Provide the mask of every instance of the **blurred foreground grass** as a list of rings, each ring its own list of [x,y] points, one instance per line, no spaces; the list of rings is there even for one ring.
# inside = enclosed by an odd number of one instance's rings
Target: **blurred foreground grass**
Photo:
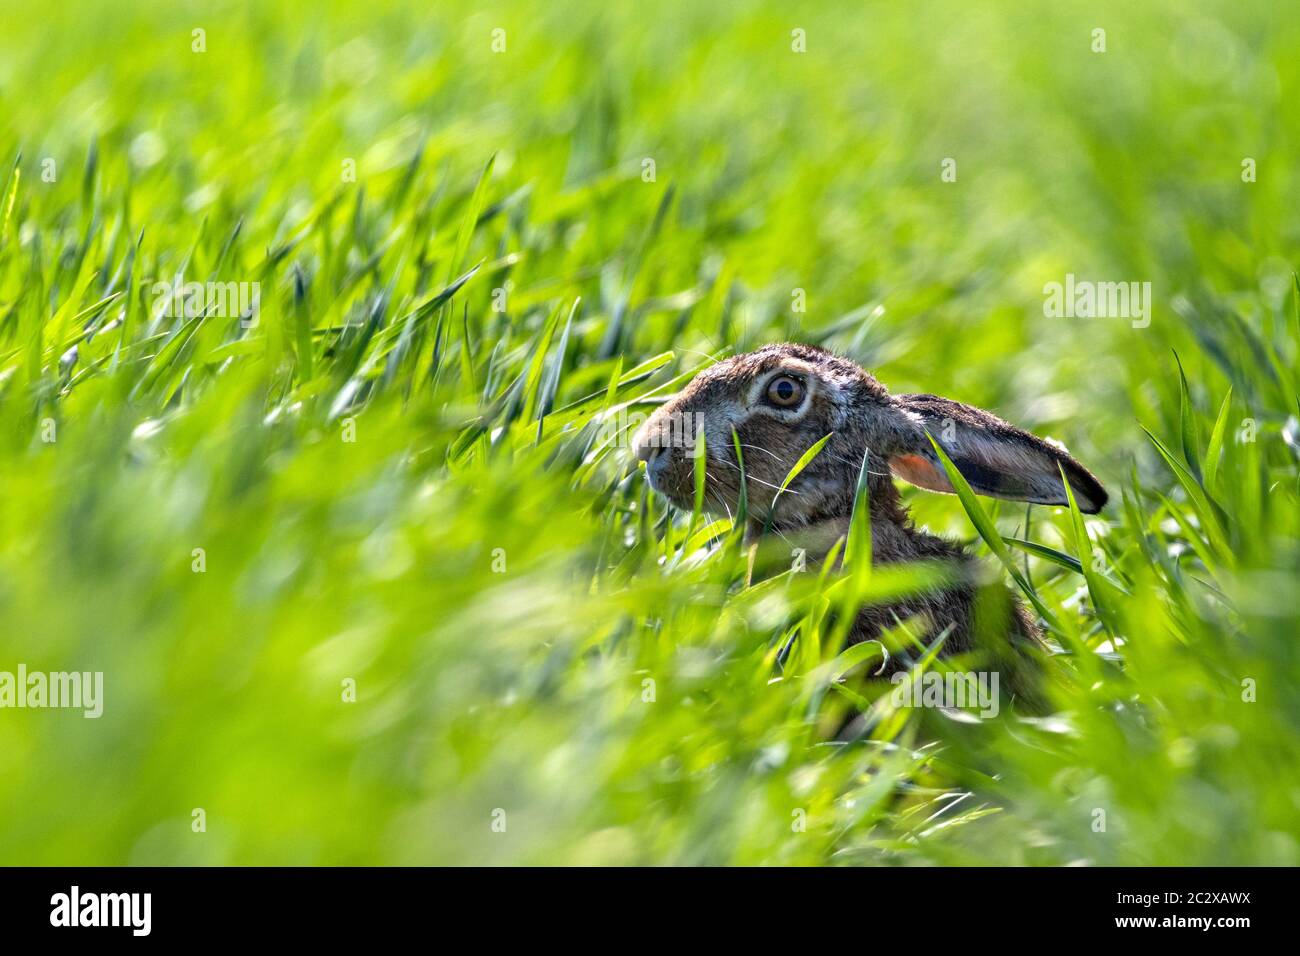
[[[619,13],[603,4],[39,4],[5,2],[0,40],[0,156],[20,156],[0,195],[0,669],[104,671],[105,713],[0,709],[0,863],[1300,863],[1300,643],[1296,264],[1300,242],[1300,12],[1270,3],[963,4],[960,0],[792,11],[778,2],[666,3]],[[855,357],[895,390],[946,393],[1066,442],[1113,491],[1082,549],[1067,512],[1001,507],[1002,532],[1084,559],[1091,576],[1017,553],[1060,626],[1061,715],[1038,725],[886,713],[861,740],[828,739],[850,702],[882,691],[813,641],[826,582],[792,572],[746,586],[745,559],[724,525],[694,536],[647,493],[626,452],[596,439],[714,356],[782,339],[820,342]],[[1042,286],[1066,277],[1153,283],[1152,321],[1045,318]],[[154,282],[257,283],[257,319],[161,309]],[[917,519],[965,540],[976,536],[957,499],[916,496]],[[781,670],[773,650],[798,627],[801,651]]]

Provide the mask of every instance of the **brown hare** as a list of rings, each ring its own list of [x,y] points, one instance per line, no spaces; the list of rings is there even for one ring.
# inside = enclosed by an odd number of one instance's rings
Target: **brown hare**
[[[831,544],[848,530],[859,473],[866,455],[873,563],[940,559],[955,569],[951,585],[889,605],[862,608],[849,633],[848,644],[871,640],[899,621],[921,615],[934,637],[946,630],[945,656],[972,650],[989,631],[981,612],[997,614],[998,657],[1012,644],[1040,645],[1039,630],[1023,605],[1002,586],[980,589],[975,562],[956,544],[914,527],[890,474],[932,491],[953,492],[928,436],[933,436],[975,492],[999,498],[1054,505],[1066,504],[1061,478],[1063,468],[1081,511],[1095,514],[1107,501],[1106,491],[1091,473],[1061,449],[978,408],[929,394],[892,395],[858,364],[819,348],[797,344],[778,344],[726,359],[700,373],[675,397],[657,410],[633,438],[633,453],[645,464],[651,486],[681,508],[693,506],[694,466],[691,442],[679,440],[699,428],[705,436],[707,508],[720,513],[737,512],[740,471],[733,448],[733,428],[742,448],[751,535],[770,530],[807,549],[809,559],[824,557]],[[830,433],[833,437],[782,495],[771,514],[775,494],[793,465],[815,442]],[[1000,596],[992,603],[976,596],[988,593]],[[885,673],[906,665],[896,659]]]

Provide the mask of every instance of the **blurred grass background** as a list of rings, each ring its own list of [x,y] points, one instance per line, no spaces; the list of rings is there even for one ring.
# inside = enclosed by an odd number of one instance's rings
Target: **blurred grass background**
[[[4,3],[0,7],[0,156],[15,157],[0,204],[0,669],[104,671],[105,714],[0,709],[0,862],[45,864],[672,863],[1294,864],[1300,861],[1297,408],[1300,12],[1268,2],[825,4],[674,2],[620,10],[604,3]],[[688,557],[704,539],[648,496],[625,451],[593,440],[602,419],[660,397],[711,357],[785,339],[824,343],[856,358],[896,391],[941,392],[1061,440],[1111,488],[1113,503],[1078,540],[1068,512],[986,504],[1005,533],[1099,562],[1089,579],[1046,559],[1027,564],[1037,591],[1060,621],[1061,717],[1038,725],[893,714],[856,741],[828,738],[844,711],[831,648],[775,668],[772,649],[796,626],[813,630],[827,583],[787,574],[747,585],[737,547]],[[1153,321],[1044,318],[1043,286],[1066,277],[1152,283]],[[259,320],[158,315],[150,284],[181,272],[188,280],[261,283]],[[967,541],[976,534],[956,499],[912,494],[917,519]]]

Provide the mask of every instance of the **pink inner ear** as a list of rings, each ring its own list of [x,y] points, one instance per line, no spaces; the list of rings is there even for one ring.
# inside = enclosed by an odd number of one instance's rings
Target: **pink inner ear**
[[[934,463],[922,456],[914,454],[893,456],[890,460],[890,468],[896,476],[919,487],[942,493],[954,493],[954,489],[943,471]]]

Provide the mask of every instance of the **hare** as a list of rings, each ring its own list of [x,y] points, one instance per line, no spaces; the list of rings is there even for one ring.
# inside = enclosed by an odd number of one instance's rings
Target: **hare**
[[[993,654],[1003,660],[1009,646],[1041,646],[1039,630],[1023,605],[1003,585],[981,590],[975,562],[959,545],[914,527],[890,475],[935,492],[954,492],[929,438],[933,436],[974,491],[992,497],[1054,505],[1067,504],[1060,473],[1066,474],[1080,510],[1096,514],[1108,500],[1100,481],[1065,451],[980,409],[928,393],[894,395],[854,362],[807,344],[778,344],[726,359],[698,374],[681,392],[655,412],[632,439],[633,454],[645,464],[650,486],[679,507],[692,508],[694,495],[693,429],[704,432],[706,505],[713,512],[736,513],[741,472],[733,447],[733,428],[743,451],[750,536],[769,529],[807,548],[809,558],[820,559],[848,528],[859,475],[865,461],[874,564],[939,559],[954,571],[950,585],[888,605],[861,608],[848,634],[848,645],[873,639],[900,621],[920,614],[934,637],[946,632],[942,655],[987,649],[988,622],[1002,604]],[[772,506],[780,485],[801,455],[828,433],[829,441]],[[881,673],[907,666],[896,658]]]

